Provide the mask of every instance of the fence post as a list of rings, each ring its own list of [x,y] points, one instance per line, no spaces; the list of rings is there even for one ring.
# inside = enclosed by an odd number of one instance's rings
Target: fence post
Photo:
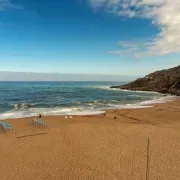
[[[150,139],[148,137],[147,150],[147,160],[146,173],[146,180],[150,179],[149,178],[149,151]]]

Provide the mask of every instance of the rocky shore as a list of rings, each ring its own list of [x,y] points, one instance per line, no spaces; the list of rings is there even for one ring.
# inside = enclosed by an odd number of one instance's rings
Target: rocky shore
[[[143,78],[140,78],[134,81],[124,85],[118,86],[113,86],[109,88],[117,88],[129,90],[135,90],[148,91],[153,91],[161,93],[169,94],[173,95],[180,96],[180,66],[179,66],[165,70],[157,71],[148,75]]]

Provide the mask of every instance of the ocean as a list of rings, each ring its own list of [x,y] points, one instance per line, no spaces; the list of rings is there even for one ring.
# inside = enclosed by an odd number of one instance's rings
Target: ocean
[[[118,85],[125,84],[125,82],[0,82],[0,111],[1,117],[7,118],[11,118],[30,117],[36,115],[40,113],[43,115],[81,115],[96,114],[101,113],[106,109],[114,109],[137,108],[141,108],[152,103],[162,102],[170,98],[169,96],[153,92],[137,92],[114,89],[108,88],[113,85]]]

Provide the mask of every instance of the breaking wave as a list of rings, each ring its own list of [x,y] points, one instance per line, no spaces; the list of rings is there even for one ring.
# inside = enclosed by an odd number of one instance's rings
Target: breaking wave
[[[17,82],[13,83],[9,82],[4,84],[0,82],[0,111],[4,118],[13,118],[30,117],[36,115],[40,113],[43,115],[81,115],[98,114],[103,113],[105,109],[125,109],[144,108],[151,107],[155,103],[162,103],[171,100],[176,97],[171,96],[163,95],[159,93],[150,92],[119,90],[121,89],[110,89],[109,87],[117,84],[105,82],[39,82]]]

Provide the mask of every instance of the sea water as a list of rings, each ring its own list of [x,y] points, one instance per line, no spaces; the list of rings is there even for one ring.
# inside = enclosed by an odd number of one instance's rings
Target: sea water
[[[149,106],[152,103],[163,102],[173,97],[153,92],[128,91],[124,90],[116,89],[109,89],[110,86],[125,84],[127,82],[0,82],[0,109],[1,117],[8,118],[30,117],[40,113],[44,115],[78,115],[97,114],[101,113],[106,109],[110,109],[141,108]]]

